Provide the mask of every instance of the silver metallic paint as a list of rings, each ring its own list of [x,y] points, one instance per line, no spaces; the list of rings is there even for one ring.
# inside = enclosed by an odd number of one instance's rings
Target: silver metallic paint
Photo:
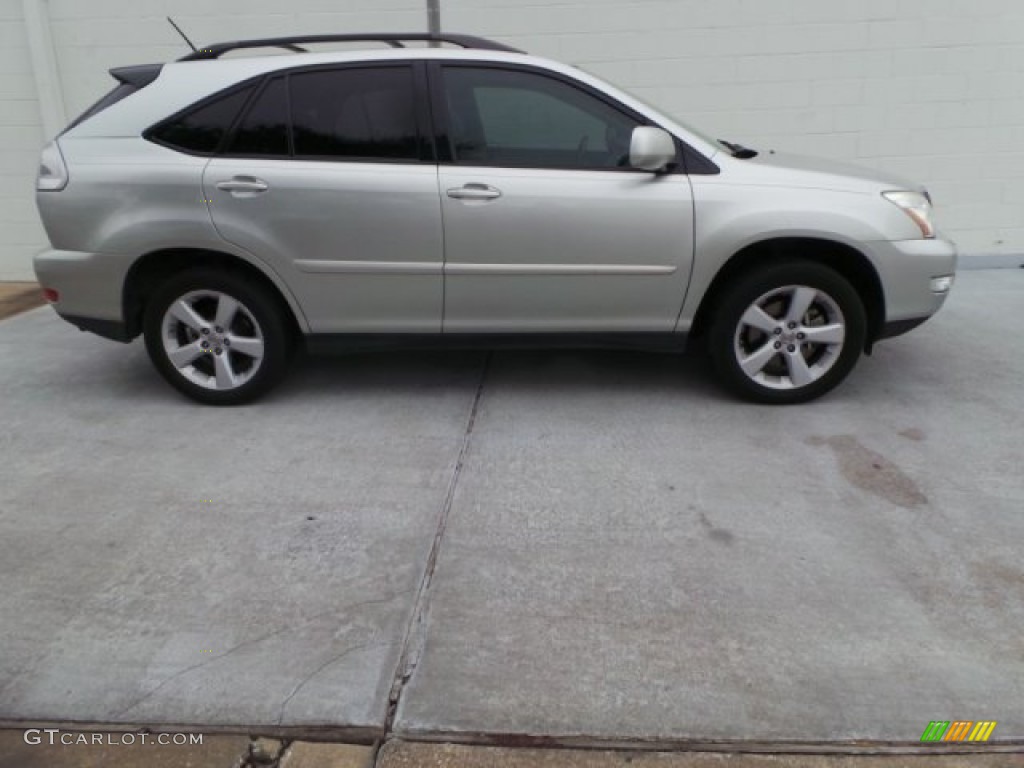
[[[930,279],[955,271],[956,247],[944,239],[923,240],[911,218],[881,197],[882,190],[920,187],[871,170],[769,152],[750,160],[736,159],[668,117],[581,70],[530,56],[478,50],[411,49],[336,52],[169,63],[153,84],[68,131],[58,140],[71,174],[65,191],[37,193],[40,212],[53,249],[36,257],[39,281],[61,291],[61,313],[110,320],[122,320],[122,285],[133,262],[148,253],[182,248],[220,251],[240,258],[263,272],[283,294],[305,332],[439,332],[460,332],[687,331],[714,275],[743,247],[775,237],[814,237],[846,244],[863,254],[878,272],[884,289],[886,321],[931,315],[946,298],[930,292]],[[269,71],[324,63],[403,60],[412,58],[519,63],[548,68],[598,89],[663,127],[720,166],[720,175],[502,168],[193,157],[143,140],[140,133],[150,125],[214,91]],[[473,185],[500,193],[451,198],[446,192]],[[267,189],[218,189],[241,178]]]

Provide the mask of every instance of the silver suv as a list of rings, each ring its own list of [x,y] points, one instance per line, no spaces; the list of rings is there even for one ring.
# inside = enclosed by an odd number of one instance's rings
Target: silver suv
[[[125,343],[142,334],[155,367],[175,388],[204,403],[233,404],[254,399],[281,379],[298,344],[314,349],[420,343],[644,346],[682,351],[688,340],[702,339],[723,383],[741,396],[768,404],[812,400],[836,386],[875,341],[908,331],[939,310],[954,282],[955,244],[936,235],[929,195],[921,186],[864,169],[752,149],[711,139],[585,72],[472,36],[324,35],[211,45],[174,63],[112,70],[119,85],[43,150],[36,198],[52,247],[34,260],[38,277],[57,313],[78,327]],[[389,47],[311,53],[304,45],[358,41],[386,43]],[[260,48],[284,49],[287,55],[256,55]]]

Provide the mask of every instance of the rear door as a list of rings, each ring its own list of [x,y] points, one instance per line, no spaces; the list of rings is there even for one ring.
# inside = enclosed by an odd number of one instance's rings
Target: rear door
[[[439,173],[445,237],[445,332],[672,332],[681,307],[693,257],[693,208],[690,182],[684,173],[653,174],[629,168],[628,159],[632,129],[646,122],[617,103],[564,76],[531,67],[450,62],[431,68],[434,114],[440,121],[442,162]]]
[[[427,134],[424,72],[416,62],[387,62],[291,71],[268,79],[252,97],[221,153],[209,163],[204,176],[204,190],[216,228],[222,237],[260,258],[283,276],[302,306],[313,332],[440,332],[443,296],[443,241],[437,189],[437,168]]]

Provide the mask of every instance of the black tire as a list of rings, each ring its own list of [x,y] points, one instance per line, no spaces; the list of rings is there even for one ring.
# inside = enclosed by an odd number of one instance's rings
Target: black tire
[[[264,286],[235,273],[204,268],[195,268],[174,276],[156,290],[145,308],[143,329],[147,351],[155,367],[171,385],[195,401],[213,405],[236,405],[250,402],[264,394],[283,379],[288,370],[294,344],[291,326],[279,300]],[[199,335],[201,331],[167,316],[171,306],[185,297],[209,336]],[[180,368],[171,361],[168,345],[191,346],[205,341],[210,350],[196,356],[192,362]],[[231,316],[232,327],[222,329],[223,334],[216,334],[215,317],[221,300],[218,296],[237,301],[241,308]],[[220,370],[230,371],[228,382],[239,381],[238,385],[220,383],[216,377]],[[261,357],[253,355],[261,341]],[[236,348],[230,349],[233,337]]]
[[[863,302],[851,284],[832,268],[809,261],[788,261],[760,267],[740,277],[725,289],[714,312],[708,340],[709,351],[717,374],[724,386],[745,399],[766,404],[792,404],[806,402],[819,397],[836,387],[852,370],[865,346],[867,323]],[[797,288],[809,288],[817,293],[794,328],[790,328],[788,314],[798,294]],[[845,330],[840,342],[809,343],[808,334],[826,332],[821,326],[835,327],[841,322]],[[760,321],[771,329],[760,329],[742,319],[756,303],[767,315]],[[741,366],[741,356],[756,368],[766,359],[765,365],[750,375]],[[835,338],[836,331],[829,331],[826,339]]]

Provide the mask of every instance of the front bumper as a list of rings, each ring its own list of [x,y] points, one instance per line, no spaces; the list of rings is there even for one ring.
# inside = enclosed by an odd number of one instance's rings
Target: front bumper
[[[902,241],[880,241],[870,243],[872,260],[880,278],[885,300],[885,313],[883,337],[905,332],[934,314],[941,308],[949,294],[949,289],[941,291],[932,290],[935,279],[955,276],[958,254],[954,242],[944,239]]]
[[[875,341],[891,338],[902,335],[911,331],[918,327],[927,321],[930,316],[915,318],[886,322],[882,327]]]
[[[123,314],[122,294],[125,278],[132,262],[131,256],[55,250],[48,250],[38,254],[34,260],[34,268],[40,286],[57,290],[60,299],[52,305],[56,312],[65,319],[82,329],[119,341],[129,341]]]

